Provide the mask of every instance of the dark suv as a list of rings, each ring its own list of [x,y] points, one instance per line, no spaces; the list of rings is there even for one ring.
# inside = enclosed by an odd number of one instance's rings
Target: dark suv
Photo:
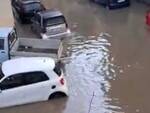
[[[43,4],[38,0],[12,0],[13,11],[16,18],[20,20],[22,24],[23,23],[26,22],[30,22],[30,20],[34,15],[34,13],[45,10],[45,8]]]

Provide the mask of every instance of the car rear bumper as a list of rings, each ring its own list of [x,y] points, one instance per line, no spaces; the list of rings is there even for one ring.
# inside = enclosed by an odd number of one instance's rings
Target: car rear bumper
[[[55,89],[53,90],[52,90],[51,94],[58,92],[62,92],[63,93],[67,96],[69,96],[69,92],[67,82],[64,78],[65,84],[61,85],[57,85]]]
[[[61,33],[60,33],[53,35],[48,35],[45,33],[41,33],[41,35],[42,39],[46,39],[53,38],[60,39],[65,38],[70,36],[71,32],[69,29],[65,32]]]

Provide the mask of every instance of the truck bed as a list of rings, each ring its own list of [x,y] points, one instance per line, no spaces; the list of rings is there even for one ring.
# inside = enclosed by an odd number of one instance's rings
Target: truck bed
[[[44,40],[40,39],[26,38],[19,38],[14,44],[10,51],[10,55],[11,59],[13,57],[50,57],[55,59],[58,60],[61,58],[62,51],[63,49],[62,42],[60,40],[56,39],[52,39]]]

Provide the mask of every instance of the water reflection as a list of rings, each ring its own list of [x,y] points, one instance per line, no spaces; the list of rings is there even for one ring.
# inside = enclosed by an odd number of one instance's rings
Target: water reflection
[[[110,104],[112,100],[107,94],[110,88],[111,88],[111,83],[110,85],[109,80],[114,78],[115,76],[115,72],[113,68],[115,66],[109,61],[111,61],[109,48],[111,45],[108,40],[107,41],[108,36],[100,34],[98,38],[92,39],[74,34],[73,38],[74,39],[70,40],[68,50],[71,57],[71,59],[66,65],[66,73],[68,77],[69,84],[70,90],[70,97],[68,106],[66,110],[70,111],[70,112],[74,110],[83,113],[111,113],[114,111],[117,113],[121,110],[121,108]],[[74,106],[70,105],[73,101]]]
[[[64,109],[66,109],[66,105],[68,98],[62,98],[58,99],[55,99],[50,101],[42,102],[35,103],[23,105],[12,107],[4,108],[0,109],[0,113],[52,113],[50,112],[55,113],[63,113]]]

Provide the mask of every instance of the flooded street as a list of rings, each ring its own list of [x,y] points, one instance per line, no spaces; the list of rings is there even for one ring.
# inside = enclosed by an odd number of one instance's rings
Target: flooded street
[[[68,82],[69,92],[70,94],[68,98],[55,99],[51,101],[25,105],[8,108],[0,109],[0,113],[150,113],[149,101],[150,91],[148,87],[150,84],[150,68],[150,54],[149,50],[150,46],[150,30],[145,24],[145,13],[148,9],[148,7],[142,4],[139,4],[133,1],[131,7],[118,10],[110,11],[86,0],[42,0],[47,8],[56,8],[61,10],[64,14],[71,29],[72,33],[71,38],[67,40],[67,50],[66,54],[70,58],[65,60],[65,74]],[[16,22],[18,33],[20,37],[36,37],[30,30],[30,25],[21,25]]]

